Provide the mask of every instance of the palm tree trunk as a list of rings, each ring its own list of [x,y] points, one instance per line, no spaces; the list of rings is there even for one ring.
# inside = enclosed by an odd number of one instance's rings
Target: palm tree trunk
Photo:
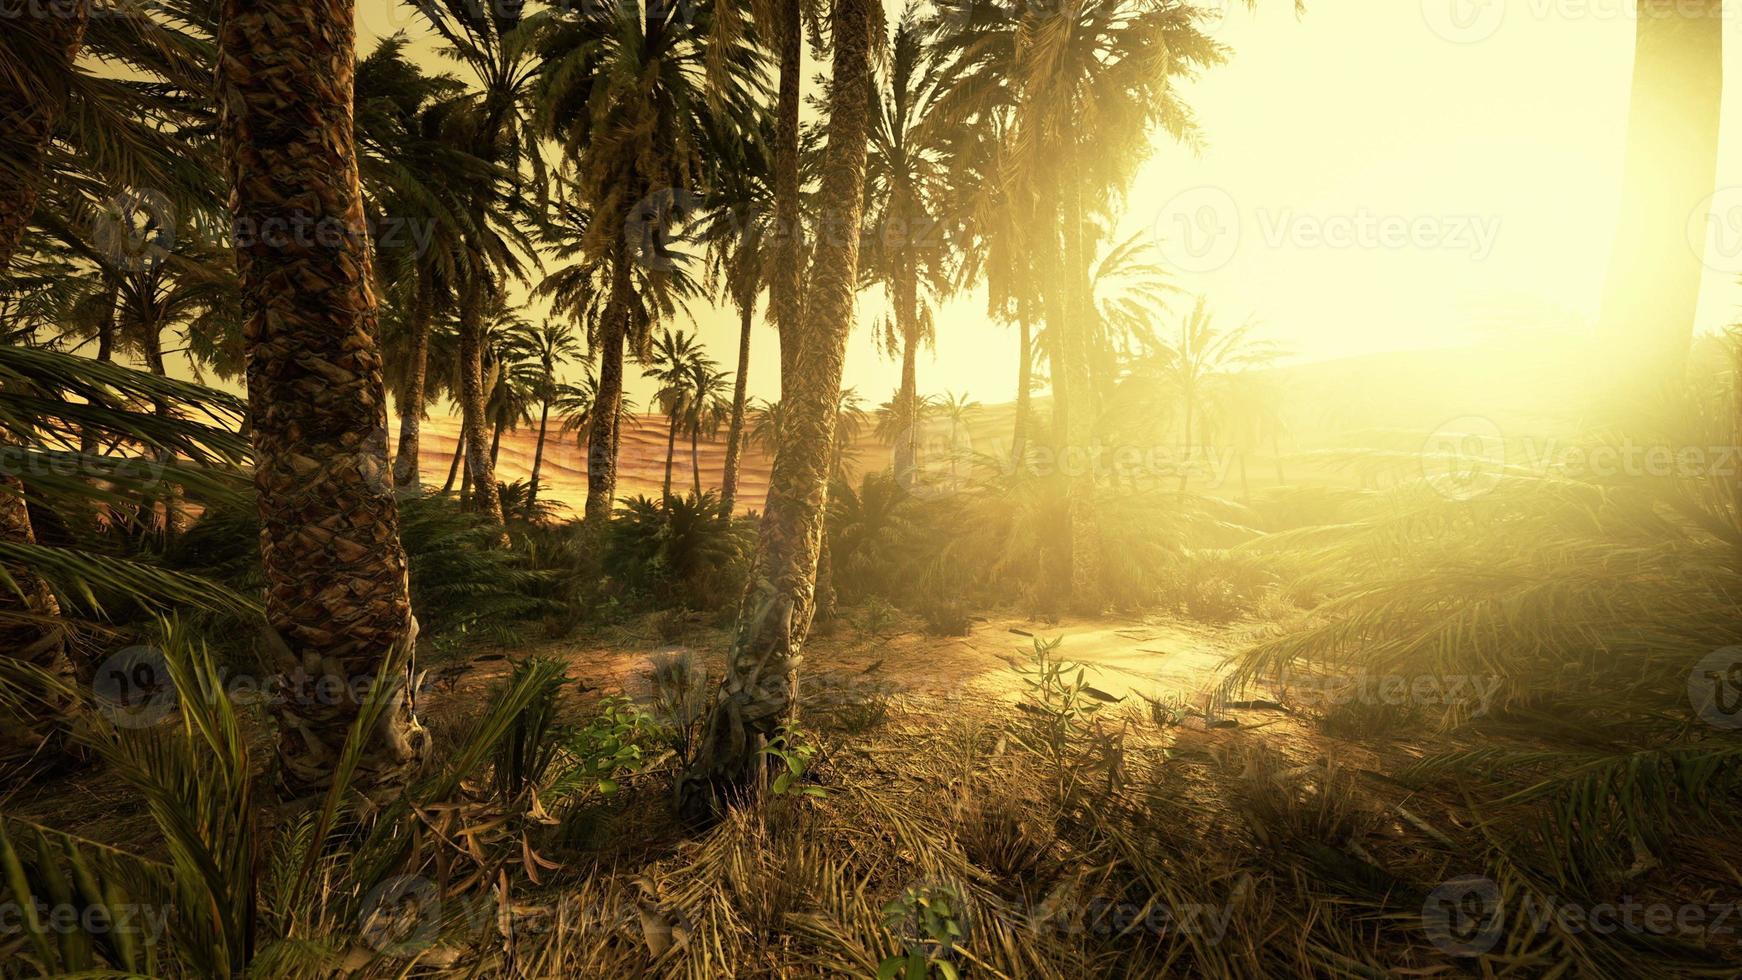
[[[410,312],[411,348],[412,364],[399,402],[400,428],[397,449],[393,464],[394,485],[401,490],[416,492],[420,485],[419,462],[421,425],[424,409],[432,303],[427,275],[420,270]]]
[[[41,11],[42,16],[8,20],[7,31],[41,32],[42,49],[53,61],[35,68],[49,83],[43,92],[26,91],[14,84],[11,72],[0,73],[0,155],[8,164],[0,169],[0,274],[8,270],[35,209],[55,127],[66,106],[69,79],[83,41],[90,14],[89,0],[79,0]]]
[[[96,360],[101,363],[111,363],[113,359],[116,319],[116,308],[119,298],[119,285],[115,284],[110,286],[106,296],[104,315],[98,326]],[[82,455],[94,455],[99,451],[100,433],[95,428],[87,427],[81,431],[80,451]]]
[[[732,408],[729,422],[726,455],[722,480],[721,514],[729,520],[734,512],[743,445],[743,429],[747,398],[747,385],[754,307],[753,302],[740,306],[740,339]]]
[[[790,413],[772,477],[768,505],[724,677],[693,767],[678,780],[677,798],[680,811],[694,820],[722,813],[726,805],[760,789],[765,771],[758,751],[768,736],[796,714],[796,668],[811,621],[818,557],[823,538],[831,456],[845,353],[858,277],[859,235],[840,235],[819,240],[813,256],[802,327],[790,374],[782,372],[782,402]],[[818,210],[844,218],[844,227],[857,228],[862,212],[871,92],[872,32],[881,13],[872,0],[837,0],[833,8],[833,69]]]
[[[547,396],[550,388],[546,387],[547,397],[542,398],[540,416],[535,447],[535,453],[530,474],[526,508],[529,519],[534,512],[546,442],[551,399]]]
[[[896,303],[899,332],[903,341],[902,368],[897,408],[904,424],[895,451],[895,473],[904,480],[914,475],[913,470],[918,465],[917,450],[920,421],[918,417],[916,365],[918,336],[917,281],[915,270],[909,264],[898,278]]]
[[[671,496],[671,488],[675,457],[675,452],[677,432],[677,421],[675,416],[668,416],[668,439],[667,454],[665,462],[662,501],[669,508]]]
[[[1067,293],[1070,304],[1061,341],[1063,368],[1074,405],[1068,423],[1065,442],[1086,460],[1093,459],[1094,423],[1098,398],[1091,375],[1088,346],[1093,313],[1087,289],[1088,258],[1084,241],[1085,217],[1080,187],[1072,181],[1065,199],[1065,230]],[[1100,545],[1098,524],[1094,511],[1095,473],[1086,465],[1069,479],[1069,518],[1071,537],[1071,601],[1081,612],[1097,611]],[[1076,152],[1074,144],[1068,143],[1066,161],[1074,161]],[[1075,167],[1067,163],[1066,173],[1076,173]]]
[[[1705,215],[1697,213],[1715,189],[1723,67],[1722,39],[1724,20],[1721,0],[1638,0],[1636,51],[1621,209],[1602,303],[1601,329],[1613,358],[1616,386],[1630,396],[1649,394],[1682,376],[1692,336],[1705,258],[1687,244],[1690,215],[1704,227]]]
[[[619,439],[617,424],[623,396],[623,367],[630,312],[628,300],[630,270],[627,257],[620,254],[614,260],[612,291],[604,315],[604,333],[588,451],[588,494],[585,506],[585,520],[597,523],[608,520],[615,504]]]
[[[804,312],[802,279],[805,252],[800,195],[799,155],[803,38],[800,0],[780,0],[777,44],[779,64],[774,163],[775,231],[770,306],[779,339],[782,382],[792,374],[798,346],[797,332]]]
[[[359,188],[352,110],[356,59],[353,0],[222,0],[218,99],[232,185],[231,206],[238,226],[324,229],[288,244],[254,242],[237,248],[266,603],[281,692],[272,709],[279,726],[279,780],[289,795],[300,796],[329,786],[350,730],[367,707],[380,708],[379,720],[367,733],[354,783],[362,791],[398,792],[414,771],[428,741],[414,715],[411,689],[416,631],[399,531],[398,501],[387,470],[387,405],[364,207]]]
[[[181,502],[183,492],[181,486],[167,485],[162,499],[163,513],[160,528],[166,541],[185,530],[186,522]],[[168,376],[162,349],[161,328],[155,321],[142,324],[143,353],[148,371],[161,379]],[[170,419],[171,407],[166,399],[156,397],[153,401],[153,412],[160,419]],[[155,524],[156,501],[147,501],[146,513],[150,514]],[[168,452],[160,452],[157,457],[159,463],[167,464],[170,458]]]
[[[1030,421],[1033,354],[1032,330],[1026,294],[1018,299],[1018,313],[1020,333],[1019,363],[1012,450],[1012,465],[1020,467],[1026,458],[1026,445]]]
[[[459,352],[460,399],[466,442],[466,469],[473,485],[473,498],[468,509],[484,515],[497,525],[503,522],[501,502],[494,472],[493,455],[486,440],[487,388],[484,377],[484,331],[481,319],[482,282],[475,273],[463,288],[460,313]]]
[[[702,480],[699,462],[699,427],[691,429],[690,440],[692,472],[696,499],[700,500],[702,493]]]
[[[489,452],[489,456],[492,473],[496,468],[498,463],[502,437],[506,428],[506,416],[499,416],[493,423],[493,429]]]
[[[441,492],[447,494],[453,490],[463,456],[466,443],[466,436],[463,427],[457,435],[448,473]]]

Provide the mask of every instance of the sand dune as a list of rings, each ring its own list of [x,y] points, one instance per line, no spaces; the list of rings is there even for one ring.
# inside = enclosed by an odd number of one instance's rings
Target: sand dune
[[[640,415],[636,425],[623,431],[617,493],[620,498],[641,495],[657,497],[661,491],[666,454],[667,422],[662,415]],[[573,433],[562,433],[553,421],[541,472],[542,497],[560,505],[562,510],[578,515],[587,496],[586,452],[577,447]],[[434,415],[423,422],[420,449],[420,472],[424,484],[442,485],[446,481],[460,427],[460,419]],[[763,510],[773,458],[759,448],[747,445],[741,462],[737,510],[741,513]],[[977,410],[967,430],[956,440],[981,451],[1008,443],[1014,408],[1007,404]],[[503,435],[498,461],[497,479],[507,482],[529,478],[536,442],[536,429],[529,427]],[[722,480],[726,450],[724,431],[718,437],[701,441],[698,451],[703,488],[717,490]],[[856,453],[848,468],[855,476],[889,466],[890,448],[864,431],[855,444]],[[680,432],[672,475],[674,493],[688,493],[694,486],[688,441]],[[396,446],[397,419],[391,431]]]

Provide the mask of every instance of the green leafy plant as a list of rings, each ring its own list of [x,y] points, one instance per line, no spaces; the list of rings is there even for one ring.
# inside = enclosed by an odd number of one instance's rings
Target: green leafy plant
[[[770,788],[775,796],[798,795],[823,798],[828,794],[822,787],[801,785],[819,749],[803,729],[792,725],[783,725],[776,734],[759,752],[784,765],[784,770],[778,772]]]
[[[957,943],[963,938],[963,930],[958,918],[962,910],[962,901],[955,889],[943,885],[912,886],[882,908],[885,926],[892,931],[909,931],[908,948],[902,953],[887,957],[879,964],[877,980],[958,980],[961,974],[951,958]]]
[[[618,792],[624,777],[645,771],[661,760],[648,747],[659,739],[659,726],[654,716],[625,695],[613,694],[602,699],[592,720],[571,732],[563,742],[558,774],[553,783],[552,795],[573,805],[593,797],[610,797]]]

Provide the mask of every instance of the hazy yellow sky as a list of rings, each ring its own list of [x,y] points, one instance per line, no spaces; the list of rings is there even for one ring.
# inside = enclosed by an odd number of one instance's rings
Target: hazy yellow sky
[[[1173,145],[1161,145],[1130,194],[1123,234],[1155,233],[1187,289],[1206,292],[1223,318],[1259,320],[1262,333],[1305,360],[1381,351],[1463,344],[1494,330],[1585,329],[1595,316],[1617,210],[1633,41],[1632,0],[1315,0],[1297,21],[1287,0],[1265,0],[1254,15],[1238,0],[1218,0],[1228,8],[1215,33],[1232,51],[1231,62],[1190,86],[1207,140],[1200,156]],[[955,299],[940,312],[936,355],[921,358],[922,391],[964,390],[989,403],[1010,400],[1015,368],[1014,335],[985,319],[983,297]],[[1711,331],[1736,320],[1742,292],[1742,138],[1731,124],[1725,134],[1717,203],[1729,234],[1709,257],[1700,327]],[[898,366],[880,356],[869,333],[882,296],[865,294],[846,376],[875,405],[898,382]],[[772,398],[778,390],[773,332],[758,325],[750,382],[752,394]],[[736,321],[726,311],[698,311],[698,327],[716,357],[730,366],[736,347]],[[387,0],[361,0],[363,33],[378,36],[411,22],[402,7]],[[1727,23],[1727,106],[1742,105],[1742,12]]]

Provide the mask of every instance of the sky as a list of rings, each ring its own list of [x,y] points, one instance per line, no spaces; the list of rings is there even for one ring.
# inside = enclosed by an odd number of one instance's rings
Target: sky
[[[1121,235],[1150,234],[1184,289],[1205,295],[1219,319],[1256,322],[1257,332],[1300,360],[1321,360],[1388,351],[1470,345],[1493,335],[1588,329],[1595,319],[1618,207],[1632,61],[1634,0],[1312,0],[1298,19],[1289,0],[1261,0],[1253,12],[1240,0],[1215,0],[1214,36],[1231,50],[1228,62],[1186,85],[1205,137],[1198,153],[1162,138],[1128,194]],[[1013,399],[1016,344],[1012,329],[987,320],[983,294],[967,294],[939,309],[936,351],[921,352],[920,390],[963,392],[989,404]],[[1742,302],[1742,112],[1730,111],[1712,212],[1722,223],[1709,256],[1698,329],[1712,331],[1736,321]],[[873,405],[888,398],[899,380],[899,365],[882,355],[870,332],[884,305],[880,291],[863,294],[845,378]],[[736,354],[737,318],[728,311],[697,308],[693,328],[728,370]],[[748,387],[756,398],[779,395],[774,330],[758,320]],[[365,39],[414,25],[406,8],[391,0],[360,0],[360,27]],[[1742,105],[1742,5],[1728,4],[1726,105]],[[630,391],[644,399],[651,386],[638,381]]]

